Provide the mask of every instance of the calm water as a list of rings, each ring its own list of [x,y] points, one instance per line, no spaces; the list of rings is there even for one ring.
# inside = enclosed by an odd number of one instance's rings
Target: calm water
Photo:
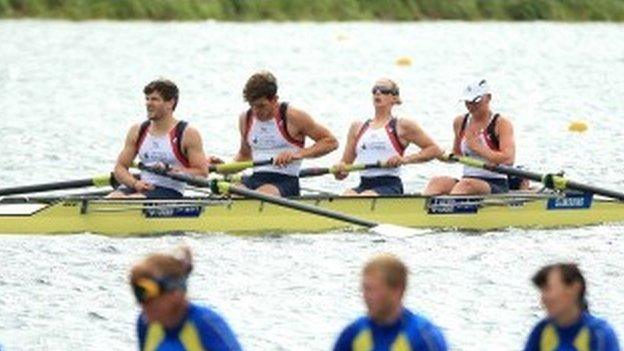
[[[182,89],[178,114],[203,131],[205,147],[211,153],[230,158],[237,149],[236,115],[245,108],[241,96],[242,85],[253,71],[266,68],[278,75],[281,98],[307,110],[343,139],[351,120],[371,116],[370,85],[384,75],[399,81],[404,101],[397,114],[415,118],[443,146],[451,144],[451,119],[463,110],[457,100],[464,82],[485,76],[494,88],[494,109],[514,119],[519,162],[540,171],[566,170],[571,178],[624,189],[621,118],[624,114],[624,26],[618,25],[420,23],[416,24],[310,24],[144,23],[0,21],[0,92],[2,163],[0,185],[7,186],[109,172],[129,126],[144,117],[141,88],[150,80],[161,75],[174,79]],[[145,253],[186,242],[193,247],[198,259],[189,294],[224,313],[248,350],[328,350],[340,329],[363,311],[358,288],[359,268],[372,253],[394,251],[408,263],[412,272],[406,305],[434,319],[444,330],[454,350],[519,350],[531,327],[541,316],[537,296],[528,279],[541,264],[560,259],[579,261],[588,275],[591,307],[612,322],[620,335],[624,335],[624,275],[624,225],[585,228],[545,231],[508,230],[477,235],[458,232],[432,233],[404,239],[386,239],[366,234],[295,235],[280,237],[242,238],[223,235],[116,239],[84,234],[71,236],[7,236],[0,238],[0,341],[11,350],[124,349],[135,348],[134,322],[137,310],[126,283],[129,266]],[[404,169],[408,192],[420,190],[431,173],[457,173],[459,169],[438,162]],[[338,191],[357,182],[355,176],[342,183],[326,178],[305,181],[306,187]],[[569,134],[567,124],[576,119],[588,121],[590,130],[583,134]],[[413,58],[412,67],[398,67],[393,62],[402,55]],[[337,152],[313,164],[330,165],[341,156]]]

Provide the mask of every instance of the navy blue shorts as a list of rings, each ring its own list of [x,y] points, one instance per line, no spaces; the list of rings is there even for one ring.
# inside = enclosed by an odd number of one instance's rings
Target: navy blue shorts
[[[404,193],[403,185],[400,177],[393,176],[380,176],[376,177],[361,177],[360,183],[358,187],[351,189],[357,193],[361,193],[367,190],[371,190],[375,192],[380,195],[400,195]]]
[[[298,177],[272,172],[256,172],[249,176],[243,177],[242,182],[244,186],[251,190],[255,190],[266,184],[270,184],[276,187],[279,191],[282,197],[291,197],[300,196],[300,186]]]
[[[491,178],[471,177],[464,177],[464,178],[481,180],[489,184],[491,190],[491,194],[509,193],[509,183],[507,178]]]
[[[173,189],[159,186],[154,186],[154,189],[149,191],[145,193],[146,198],[153,199],[175,199],[182,198],[183,194]],[[122,185],[115,190],[124,193],[122,194],[129,195],[136,194],[137,191],[124,185]]]

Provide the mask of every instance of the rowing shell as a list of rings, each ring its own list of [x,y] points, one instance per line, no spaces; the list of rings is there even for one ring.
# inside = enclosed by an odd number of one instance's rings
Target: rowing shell
[[[341,222],[273,205],[256,200],[239,198],[187,198],[179,200],[155,200],[47,197],[26,199],[6,198],[0,202],[0,234],[52,234],[89,232],[111,235],[159,234],[173,232],[192,232],[209,233],[222,232],[238,234],[285,233],[312,233],[348,229],[347,225]],[[416,195],[377,197],[348,197],[314,196],[301,197],[296,200],[374,221],[417,228],[432,228],[470,230],[488,230],[511,227],[526,228],[544,228],[591,225],[610,222],[624,222],[624,202],[594,198],[590,195],[580,194],[552,195],[528,193],[484,196],[451,196],[427,197]]]

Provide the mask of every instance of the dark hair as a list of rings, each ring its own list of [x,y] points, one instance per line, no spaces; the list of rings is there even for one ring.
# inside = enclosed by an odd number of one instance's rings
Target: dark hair
[[[267,71],[262,71],[252,75],[248,80],[245,85],[243,92],[243,96],[245,100],[250,103],[258,99],[266,97],[266,98],[271,99],[277,94],[277,81],[274,75]]]
[[[533,277],[532,281],[535,286],[541,289],[547,284],[548,276],[552,271],[557,270],[560,272],[562,280],[566,286],[570,286],[575,283],[579,283],[581,287],[578,298],[579,307],[584,310],[587,311],[589,307],[586,297],[586,282],[577,264],[573,263],[557,263],[542,267]]]
[[[144,87],[143,91],[146,96],[154,92],[158,92],[161,97],[166,101],[170,101],[175,98],[173,109],[174,111],[178,103],[179,97],[179,90],[175,83],[170,80],[166,79],[158,79],[149,83]]]

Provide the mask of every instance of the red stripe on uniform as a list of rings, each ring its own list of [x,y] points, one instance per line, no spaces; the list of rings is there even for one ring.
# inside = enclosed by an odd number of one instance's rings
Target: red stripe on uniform
[[[182,150],[178,149],[178,144],[176,140],[176,128],[174,127],[169,133],[169,138],[171,147],[176,158],[183,166],[187,168],[190,167],[190,163],[187,157],[183,155]],[[180,138],[182,137],[181,135]]]

